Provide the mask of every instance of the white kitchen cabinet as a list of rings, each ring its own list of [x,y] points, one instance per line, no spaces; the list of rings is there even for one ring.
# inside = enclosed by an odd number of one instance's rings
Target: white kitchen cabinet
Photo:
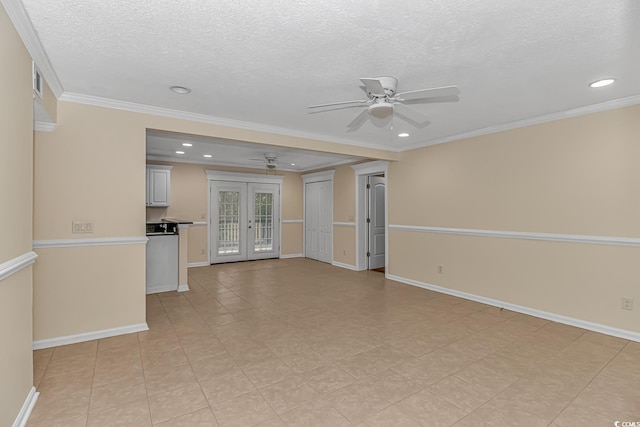
[[[150,207],[167,207],[170,203],[170,177],[172,166],[154,165],[147,165],[147,176],[146,199],[146,205]]]

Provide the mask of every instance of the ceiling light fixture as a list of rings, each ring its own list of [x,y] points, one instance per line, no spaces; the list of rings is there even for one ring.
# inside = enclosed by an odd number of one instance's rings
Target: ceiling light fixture
[[[410,134],[408,133],[401,133],[397,135],[399,136],[398,137],[404,138],[410,136]]]
[[[295,163],[292,163],[289,165],[294,166],[295,166]]]
[[[211,158],[213,156],[209,154],[204,154],[203,157],[207,158]]]
[[[191,143],[182,143],[182,146],[189,147],[193,146],[192,145]]]
[[[607,79],[603,79],[595,81],[589,84],[590,87],[594,88],[598,88],[607,86],[613,84],[616,80],[612,78],[605,78]]]
[[[185,152],[183,151],[177,151],[174,153],[179,154],[185,154]]]
[[[191,91],[191,89],[185,87],[179,86],[171,86],[170,89],[172,91],[175,93],[180,94],[189,94]]]

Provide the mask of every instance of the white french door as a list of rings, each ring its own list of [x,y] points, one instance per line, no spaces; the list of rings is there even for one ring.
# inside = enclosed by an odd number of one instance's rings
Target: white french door
[[[210,263],[217,263],[274,258],[279,257],[280,247],[280,217],[279,213],[280,201],[280,186],[276,184],[216,181],[211,181],[211,215],[210,234],[211,252]]]

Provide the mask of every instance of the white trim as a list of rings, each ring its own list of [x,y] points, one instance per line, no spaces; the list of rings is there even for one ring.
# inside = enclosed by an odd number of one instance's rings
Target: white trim
[[[150,330],[146,322],[144,323],[134,324],[125,326],[89,332],[52,338],[35,341],[33,343],[33,350],[36,350],[64,345],[88,341],[110,337],[127,334]]]
[[[27,423],[31,413],[38,399],[40,393],[36,391],[36,388],[32,386],[12,426],[15,427],[25,427]]]
[[[174,166],[166,165],[148,164],[146,164],[147,169],[166,170],[170,171],[174,168],[172,167]]]
[[[282,254],[280,257],[280,259],[300,258],[304,258],[304,254],[303,253],[300,253],[296,254]]]
[[[201,221],[197,222],[193,222],[192,226],[206,226],[208,225],[206,221]]]
[[[356,226],[355,222],[333,222],[333,226],[338,227],[354,227]]]
[[[129,245],[140,244],[147,244],[148,238],[146,237],[116,237],[112,238],[98,238],[76,239],[62,239],[40,240],[33,240],[33,249],[54,248],[79,247],[104,246]]]
[[[367,266],[366,251],[361,249],[366,247],[366,236],[367,232],[366,213],[366,207],[367,203],[366,196],[366,191],[367,176],[383,173],[385,177],[388,177],[388,170],[389,162],[385,161],[374,161],[351,166],[355,174],[356,231],[356,265],[357,271],[366,270]],[[388,185],[385,186],[385,268],[388,264],[388,201]]]
[[[306,174],[301,175],[301,180],[302,178],[304,184],[316,182],[327,181],[332,181],[334,177],[335,170],[330,170],[326,171],[318,172]]]
[[[304,222],[304,220],[282,220],[282,224],[303,224]]]
[[[56,127],[56,123],[47,122],[43,121],[34,121],[34,129],[35,131],[44,132],[50,132],[54,131]]]
[[[205,261],[206,262],[197,262],[189,263],[187,264],[187,268],[201,267],[210,266],[210,263]]]
[[[339,144],[356,146],[393,152],[387,145],[366,143],[361,141],[339,138],[330,138],[325,135],[321,135],[309,132],[297,131],[291,129],[245,121],[231,119],[153,106],[76,93],[66,92],[59,97],[61,101],[77,103],[121,110],[191,121],[247,130],[294,137],[317,141],[333,142]]]
[[[38,255],[35,252],[31,251],[5,262],[0,265],[0,281],[12,275],[29,266],[34,263]]]
[[[457,134],[404,146],[396,151],[405,151],[443,143],[465,139],[535,125],[547,122],[565,119],[604,111],[632,106],[640,103],[640,95],[634,95],[632,96],[566,110],[544,115],[506,123],[487,127]]]
[[[389,230],[396,230],[420,232],[475,236],[535,240],[564,242],[573,243],[640,247],[640,238],[615,237],[584,235],[541,233],[509,231],[451,228],[418,226],[396,225],[388,225]]]
[[[332,261],[331,265],[334,266],[338,267],[343,268],[354,271],[358,271],[355,265],[348,264],[335,261]]]
[[[388,169],[389,161],[370,161],[372,162],[361,163],[350,166],[356,173],[356,175],[365,175],[376,174],[384,172],[385,174]]]
[[[179,223],[178,225],[178,229],[187,229],[189,228],[191,224],[183,223]]]
[[[617,328],[601,324],[548,312],[532,308],[501,301],[490,298],[468,293],[431,284],[390,274],[385,274],[387,279],[449,295],[493,306],[498,307],[552,321],[577,327],[600,333],[634,341],[640,342],[640,333],[632,331]]]
[[[221,181],[236,182],[255,183],[259,183],[282,184],[285,176],[256,174],[246,173],[224,172],[213,170],[205,170],[208,181]]]
[[[23,42],[27,50],[44,77],[44,79],[56,97],[59,99],[63,92],[63,88],[54,69],[51,64],[47,55],[33,27],[29,17],[21,1],[7,0],[0,0],[6,11],[12,23]]]
[[[178,286],[177,291],[178,292],[185,292],[190,290],[188,284],[182,284]]]

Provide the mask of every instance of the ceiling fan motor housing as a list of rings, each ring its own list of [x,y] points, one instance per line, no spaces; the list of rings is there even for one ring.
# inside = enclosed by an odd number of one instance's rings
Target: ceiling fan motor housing
[[[388,117],[393,114],[393,105],[387,102],[379,102],[371,105],[368,110],[370,115],[374,117],[382,119]]]

